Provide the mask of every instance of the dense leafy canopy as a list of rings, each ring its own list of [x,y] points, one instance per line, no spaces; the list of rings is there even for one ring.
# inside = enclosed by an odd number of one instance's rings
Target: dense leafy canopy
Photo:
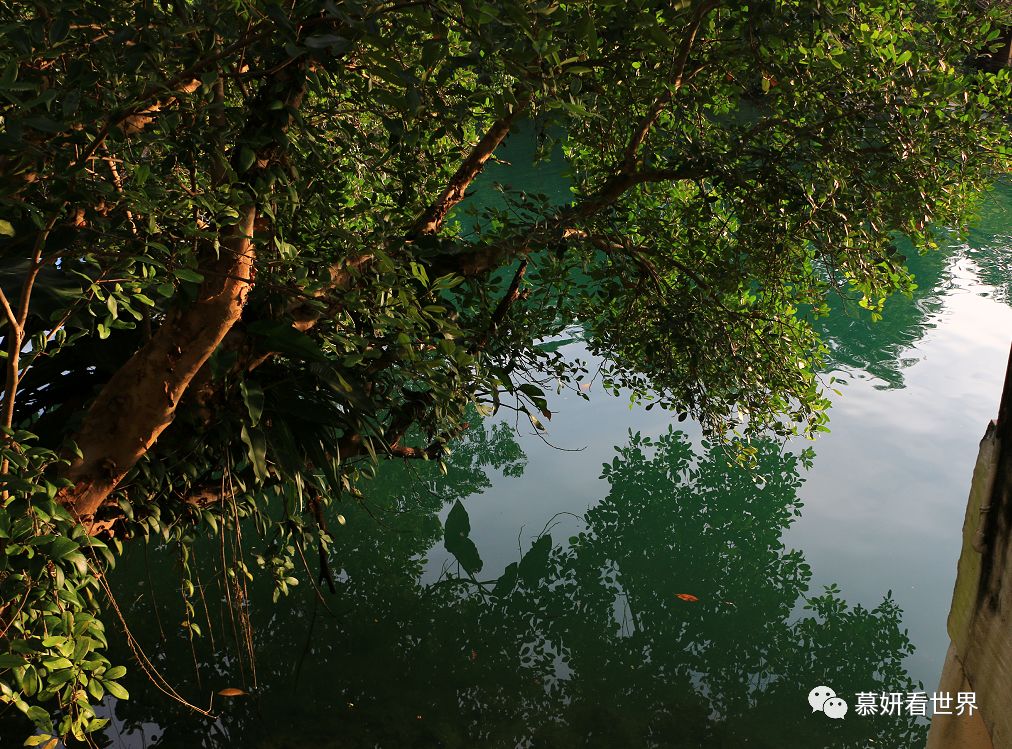
[[[584,370],[545,342],[575,329],[602,358],[607,385],[701,421],[711,434],[819,431],[826,421],[818,367],[824,349],[812,325],[830,293],[849,285],[875,311],[887,293],[912,287],[893,236],[903,232],[918,251],[931,248],[929,223],[961,225],[979,188],[1004,164],[1009,75],[971,66],[997,36],[998,12],[964,0],[693,2],[337,2],[1,2],[0,250],[5,366],[0,621],[7,646],[0,668],[0,692],[49,732],[80,735],[96,727],[89,699],[118,693],[121,671],[103,657],[98,595],[119,539],[153,532],[185,541],[202,522],[215,531],[251,516],[277,551],[260,555],[283,593],[292,584],[293,546],[330,543],[323,507],[357,492],[382,457],[441,459],[469,423],[470,410],[516,409],[540,429],[551,416],[550,389],[575,386]],[[514,185],[473,219],[459,203],[501,143],[522,126],[536,133],[542,155],[563,154],[572,194],[561,202]]]

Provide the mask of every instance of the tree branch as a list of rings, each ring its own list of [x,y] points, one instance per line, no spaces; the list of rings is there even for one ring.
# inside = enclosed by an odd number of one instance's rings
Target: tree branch
[[[528,93],[519,97],[516,104],[509,113],[494,121],[484,135],[473,148],[451,177],[446,187],[435,201],[429,205],[415,221],[408,232],[409,239],[438,233],[450,211],[464,199],[467,190],[483,169],[488,160],[509,133],[516,121],[529,105],[533,95]],[[344,290],[351,286],[355,271],[369,264],[375,258],[371,252],[353,258],[341,260],[329,267],[330,282],[327,288],[318,293],[322,297],[327,291]],[[295,327],[303,332],[314,326],[320,317],[320,312],[309,308],[301,302],[289,309],[295,319]]]
[[[707,0],[698,6],[693,13],[689,26],[683,39],[676,60],[676,69],[675,76],[669,88],[655,100],[635,130],[625,150],[621,171],[630,173],[636,169],[637,152],[662,111],[670,102],[683,85],[685,78],[685,71],[689,54],[703,21],[710,12],[719,5],[719,0]]]
[[[443,452],[443,445],[437,442],[435,442],[423,448],[418,447],[402,446],[398,444],[391,445],[389,449],[389,453],[392,457],[396,457],[408,459],[426,459],[431,460],[436,458]]]
[[[528,265],[528,258],[524,256],[505,294],[494,310],[488,327],[484,334],[477,340],[472,348],[473,353],[485,347],[490,339],[504,319],[510,308],[521,295],[520,286]]]
[[[6,296],[3,297],[4,310],[8,317],[11,329],[8,339],[6,373],[3,405],[2,426],[8,429],[12,427],[17,391],[20,380],[20,355],[26,333],[26,327],[34,285],[43,264],[42,253],[49,235],[66,205],[65,201],[53,213],[44,227],[40,229],[33,247],[31,265],[22,286],[17,312],[12,309]],[[0,473],[7,474],[8,462],[4,460],[0,469]]]
[[[629,189],[642,184],[700,178],[707,174],[708,165],[704,160],[674,168],[659,170],[651,170],[627,174],[619,172],[608,178],[599,190],[570,207],[561,209],[548,219],[529,226],[525,232],[476,249],[470,245],[457,252],[437,257],[434,262],[434,274],[439,275],[455,272],[470,278],[484,275],[510,258],[522,256],[564,238],[565,232],[612,205]]]
[[[531,94],[526,94],[518,99],[517,103],[509,113],[495,121],[458,168],[441,194],[423,213],[415,223],[409,233],[410,236],[432,235],[438,232],[450,210],[463,200],[467,189],[496,149],[506,137],[519,115],[525,111],[531,99]]]
[[[0,291],[0,302],[2,305],[9,324],[12,328],[17,328],[17,317],[14,312],[6,295],[1,288]]]
[[[189,308],[172,310],[149,342],[136,352],[110,379],[92,404],[76,437],[81,454],[73,459],[66,474],[74,486],[60,492],[59,498],[87,522],[125,475],[148,450],[174,418],[177,404],[196,373],[213,352],[240,315],[252,285],[255,253],[252,244],[253,227],[257,214],[256,206],[250,204],[224,243],[222,256],[215,265],[228,272],[223,279],[211,277],[202,284],[197,300]]]
[[[57,497],[74,511],[91,528],[94,514],[131,468],[147,452],[174,419],[177,406],[192,381],[240,317],[252,287],[255,270],[253,235],[259,214],[258,199],[252,196],[246,206],[238,206],[239,220],[222,238],[217,258],[209,253],[206,267],[200,268],[205,278],[192,305],[171,310],[156,333],[108,381],[91,406],[75,439],[81,453],[74,457],[64,475],[73,483]],[[264,84],[250,107],[250,116],[231,156],[237,161],[241,145],[260,141],[254,164],[245,176],[246,187],[255,195],[254,180],[275,161],[293,117],[292,113],[300,108],[306,88],[305,63],[285,68]],[[280,100],[285,105],[279,109],[270,108],[269,103]]]

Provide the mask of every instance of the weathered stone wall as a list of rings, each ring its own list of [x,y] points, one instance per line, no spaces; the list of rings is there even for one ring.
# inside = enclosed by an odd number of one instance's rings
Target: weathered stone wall
[[[964,518],[962,547],[948,623],[951,642],[939,688],[943,692],[975,691],[979,712],[973,720],[965,716],[938,716],[933,719],[927,749],[1012,749],[1012,361],[1010,357],[998,419],[990,424],[981,442]]]

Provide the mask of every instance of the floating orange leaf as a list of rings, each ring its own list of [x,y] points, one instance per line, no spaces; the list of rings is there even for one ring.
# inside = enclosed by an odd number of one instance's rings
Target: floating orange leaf
[[[237,688],[229,687],[218,691],[218,695],[226,697],[233,697],[244,696],[249,693]]]
[[[686,593],[681,593],[676,595],[678,599],[688,602],[696,602],[700,599],[694,595]]]

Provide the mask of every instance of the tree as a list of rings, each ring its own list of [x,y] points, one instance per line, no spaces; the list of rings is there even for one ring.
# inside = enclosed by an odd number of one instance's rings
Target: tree
[[[518,410],[538,426],[551,416],[545,385],[573,386],[582,370],[543,342],[576,325],[601,357],[608,385],[702,422],[711,434],[813,433],[826,427],[818,366],[824,349],[811,323],[834,288],[850,284],[875,311],[886,294],[912,285],[892,237],[900,231],[921,251],[932,247],[929,224],[962,225],[981,186],[1005,163],[1008,71],[980,72],[971,63],[997,43],[1000,12],[966,0],[864,4],[816,0],[727,4],[717,2],[386,2],[61,2],[2,4],[4,128],[0,136],[0,246],[6,370],[3,396],[2,631],[7,643],[0,692],[48,731],[79,736],[96,726],[88,697],[115,690],[119,671],[103,657],[99,594],[122,539],[153,533],[181,539],[197,524],[219,530],[245,517],[327,552],[324,507],[354,494],[384,458],[441,460],[468,424],[468,408]],[[468,231],[455,216],[476,176],[522,121],[534,125],[548,149],[561,148],[570,171],[572,199],[562,205],[511,187]],[[268,561],[283,593],[292,559],[284,554]],[[54,728],[45,704],[62,706]]]

